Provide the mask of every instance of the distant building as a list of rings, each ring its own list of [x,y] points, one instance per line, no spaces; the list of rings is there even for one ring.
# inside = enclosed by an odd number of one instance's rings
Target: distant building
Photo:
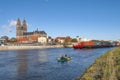
[[[80,42],[80,40],[79,36],[76,36],[77,43],[78,42]]]
[[[1,36],[1,39],[5,39],[6,41],[10,38],[7,36]]]
[[[46,43],[47,42],[47,38],[43,36],[44,37],[38,37],[38,42],[41,43]]]
[[[79,40],[80,42],[91,41],[89,39],[85,38],[80,38]]]
[[[0,38],[0,45],[1,45],[5,43],[5,39]]]
[[[89,39],[85,38],[79,38],[79,36],[76,36],[77,43],[78,42],[82,42],[91,41]]]
[[[120,44],[120,39],[118,40],[117,40]]]
[[[66,37],[56,37],[55,40],[56,41],[62,44],[64,43]]]
[[[47,33],[44,31],[38,31],[38,29],[32,32],[27,32],[27,24],[25,20],[23,20],[22,24],[19,18],[18,18],[16,26],[16,38],[17,42],[22,42],[26,43],[31,42],[35,42],[46,43],[47,41]]]
[[[48,43],[54,42],[53,41],[53,40],[51,36],[48,36]]]

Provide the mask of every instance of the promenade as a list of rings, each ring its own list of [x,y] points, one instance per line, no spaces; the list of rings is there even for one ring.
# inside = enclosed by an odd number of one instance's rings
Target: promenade
[[[0,46],[0,51],[9,50],[22,50],[35,49],[39,49],[52,48],[62,48],[64,46],[62,45],[42,45],[40,46]]]

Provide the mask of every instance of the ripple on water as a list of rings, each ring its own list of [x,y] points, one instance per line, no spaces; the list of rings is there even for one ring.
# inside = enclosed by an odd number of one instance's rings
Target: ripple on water
[[[54,49],[50,49],[26,50],[22,50],[8,51],[0,52],[0,80],[73,80],[80,75],[82,75],[86,68],[95,61],[95,59],[101,55],[105,52],[111,49],[111,48],[94,49],[88,50],[83,50],[75,49],[77,50],[70,48],[56,48]],[[66,54],[73,58],[72,59],[70,62],[64,63],[60,64],[62,63],[57,62],[57,58],[65,54]]]

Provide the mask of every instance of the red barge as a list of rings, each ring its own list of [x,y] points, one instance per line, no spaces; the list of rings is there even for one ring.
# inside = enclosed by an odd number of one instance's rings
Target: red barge
[[[110,47],[116,46],[116,43],[107,41],[87,41],[83,42],[80,42],[75,45],[73,45],[73,48],[76,49],[91,48],[97,48]]]

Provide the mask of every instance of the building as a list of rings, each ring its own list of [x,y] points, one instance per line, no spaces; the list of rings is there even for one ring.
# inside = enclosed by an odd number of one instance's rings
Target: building
[[[77,43],[78,42],[80,42],[80,40],[79,36],[76,36]]]
[[[82,42],[91,41],[89,39],[85,38],[80,38],[79,41]]]
[[[67,37],[57,37],[56,36],[55,41],[61,43],[62,45],[65,41],[65,38]]]
[[[25,20],[23,20],[22,24],[19,18],[18,18],[16,26],[16,38],[17,42],[28,43],[37,42],[42,43],[46,43],[47,41],[47,33],[44,31],[39,31],[38,29],[32,32],[27,32],[27,24]]]
[[[0,38],[0,45],[1,45],[5,43],[5,39]]]

